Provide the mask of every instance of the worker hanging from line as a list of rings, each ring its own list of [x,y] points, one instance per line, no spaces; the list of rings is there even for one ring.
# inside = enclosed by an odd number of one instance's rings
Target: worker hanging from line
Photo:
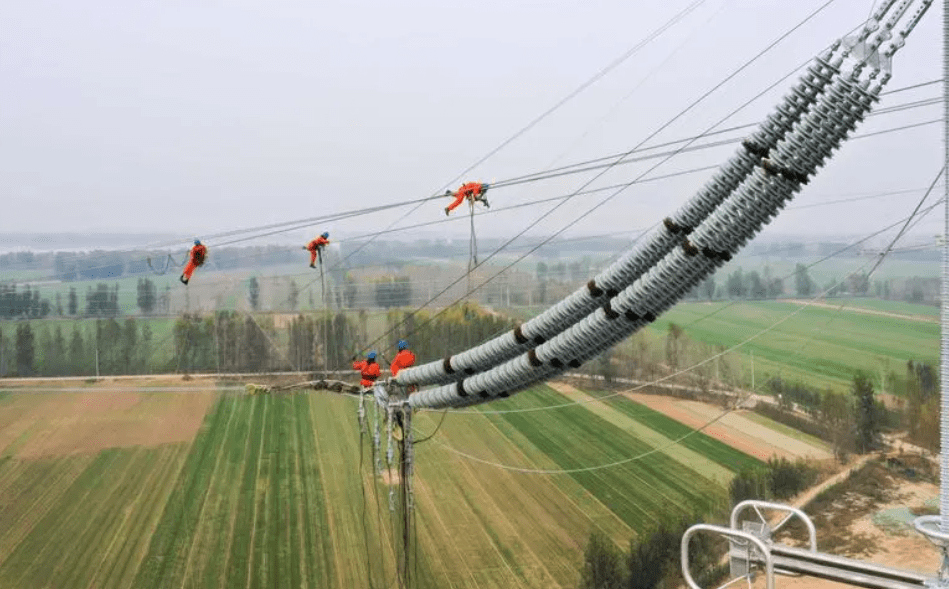
[[[391,375],[394,379],[400,370],[414,365],[416,359],[414,354],[408,348],[408,344],[406,340],[398,340],[398,352],[390,366]]]
[[[180,280],[183,284],[187,285],[195,269],[200,266],[205,262],[207,252],[207,248],[201,243],[199,239],[195,239],[194,244],[189,253],[188,261],[180,278]]]
[[[361,378],[360,385],[366,388],[372,387],[377,379],[380,375],[380,367],[376,360],[377,353],[374,351],[370,351],[365,361],[353,362],[353,370],[359,370],[361,373]]]
[[[390,366],[390,371],[393,378],[395,378],[400,370],[413,366],[416,359],[414,354],[408,348],[408,342],[405,340],[399,340],[397,345],[398,352]],[[401,412],[395,412],[396,421],[393,425],[393,435],[397,440],[401,440],[403,435],[403,421]],[[407,393],[411,393],[417,391],[417,387],[413,385],[408,387]]]
[[[473,204],[477,201],[483,202],[484,206],[490,208],[485,195],[490,186],[486,183],[474,182],[468,182],[460,187],[454,194],[450,190],[446,190],[445,196],[454,196],[455,200],[450,205],[445,208],[446,217],[453,210],[459,206],[466,198]]]
[[[329,244],[329,232],[324,232],[318,237],[309,242],[308,245],[303,247],[303,249],[310,251],[311,257],[310,268],[315,268],[315,263],[318,257],[322,266],[322,251],[325,246]]]

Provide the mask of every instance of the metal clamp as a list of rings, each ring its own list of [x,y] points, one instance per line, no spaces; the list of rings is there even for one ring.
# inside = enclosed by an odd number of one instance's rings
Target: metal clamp
[[[776,532],[795,516],[803,522],[807,528],[809,537],[809,549],[813,552],[817,552],[816,535],[816,529],[811,519],[801,510],[788,505],[758,500],[748,500],[737,503],[731,512],[730,525],[733,530],[739,530],[740,514],[750,508],[757,514],[760,522],[766,526],[768,537],[771,533]],[[788,514],[773,527],[765,517],[761,509],[783,512]]]
[[[949,533],[943,531],[944,518],[940,515],[918,516],[913,522],[914,528],[936,546],[941,549],[943,558],[940,569],[938,573],[938,586],[945,587],[949,582]]]

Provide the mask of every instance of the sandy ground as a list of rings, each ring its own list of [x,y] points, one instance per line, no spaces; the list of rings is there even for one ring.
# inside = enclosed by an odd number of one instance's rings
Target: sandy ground
[[[22,458],[91,453],[110,447],[153,446],[166,443],[187,442],[194,438],[217,394],[214,390],[189,393],[137,393],[118,391],[112,392],[25,393],[12,395],[0,407],[0,447],[4,454],[12,454]]]
[[[792,459],[803,457],[824,460],[834,458],[827,449],[802,441],[759,424],[746,417],[740,412],[733,412],[705,428],[703,432],[747,454],[766,460],[774,456]],[[626,393],[627,397],[652,409],[660,412],[690,427],[697,428],[720,416],[722,412],[721,408],[704,403],[671,397],[631,393]]]
[[[871,562],[934,574],[938,569],[941,560],[938,552],[929,541],[914,531],[906,530],[898,534],[882,530],[872,520],[872,516],[865,516],[856,521],[851,527],[852,531],[872,537],[879,549],[866,558]],[[939,491],[937,485],[925,483],[903,483],[900,487],[900,499],[879,506],[879,511],[897,507],[907,507],[922,506],[927,500],[938,495]]]
[[[392,486],[400,484],[401,480],[399,473],[395,470],[391,470],[383,469],[381,475],[379,475],[383,483],[388,486]]]
[[[859,560],[905,570],[917,571],[929,575],[935,576],[939,567],[941,558],[937,549],[918,533],[908,530],[902,532],[884,531],[873,523],[871,514],[855,520],[849,528],[850,532],[868,538],[876,548],[872,553],[855,557]],[[938,494],[938,486],[926,483],[905,483],[901,484],[899,499],[879,505],[876,510],[881,511],[891,508],[921,505],[925,500]],[[834,589],[853,586],[811,577],[796,577],[776,576],[775,585],[778,589]],[[754,584],[756,589],[766,587],[762,575]],[[821,550],[821,530],[817,529],[818,550]]]

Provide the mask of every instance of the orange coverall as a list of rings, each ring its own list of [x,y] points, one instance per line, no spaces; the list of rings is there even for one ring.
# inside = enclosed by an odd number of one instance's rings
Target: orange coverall
[[[306,249],[310,251],[311,255],[311,259],[310,264],[313,265],[317,258],[319,249],[329,244],[329,240],[321,236],[319,236],[307,244]]]
[[[454,194],[455,200],[446,208],[446,212],[450,212],[456,208],[467,198],[474,200],[479,196],[483,194],[483,184],[479,182],[470,182],[461,186]]]
[[[203,264],[205,260],[207,249],[203,244],[194,246],[190,251],[190,254],[188,262],[185,267],[183,274],[186,280],[190,280],[191,277],[195,269]]]
[[[398,352],[390,366],[391,376],[395,377],[401,369],[407,368],[413,366],[416,360],[415,355],[410,351],[405,349]]]
[[[380,375],[380,368],[378,363],[374,361],[363,360],[358,362],[353,362],[353,370],[361,370],[361,378],[360,385],[364,387],[371,387]]]

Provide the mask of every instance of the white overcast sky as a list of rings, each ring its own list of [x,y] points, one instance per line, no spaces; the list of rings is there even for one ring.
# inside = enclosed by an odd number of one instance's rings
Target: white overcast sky
[[[690,4],[694,0],[480,0],[476,1],[196,0],[2,0],[0,14],[0,232],[159,231],[201,236],[228,230],[420,198],[442,190],[450,180]],[[706,0],[692,13],[541,124],[465,177],[489,182],[631,148],[822,4],[825,0]],[[798,198],[798,205],[928,185],[942,162],[942,125],[933,124],[913,130],[850,142]],[[806,25],[654,139],[653,143],[698,134],[868,17],[870,0],[837,0]],[[648,226],[670,213],[709,177],[708,171],[630,188],[564,234],[588,235]],[[910,213],[920,193],[831,206],[786,211],[767,231],[855,235],[871,231]],[[941,3],[937,2],[895,59],[891,89],[936,79],[941,75]],[[570,192],[590,178],[590,174],[489,192],[492,208]],[[341,239],[385,228],[408,209],[396,209],[289,234],[302,240],[325,228]],[[481,235],[502,236],[518,232],[552,205],[547,203],[478,219]],[[534,236],[555,232],[602,199],[602,195],[577,197],[537,226]],[[941,117],[940,105],[869,119],[858,134]],[[678,157],[658,168],[656,175],[723,162],[735,149],[730,146]],[[758,121],[776,104],[789,81],[723,125]],[[941,85],[886,96],[878,108],[941,95]],[[446,200],[427,204],[399,224],[442,220]],[[428,229],[427,233],[466,237],[467,222],[462,219]],[[640,164],[609,172],[600,184],[621,183],[647,168]],[[929,236],[939,231],[941,220],[935,215],[916,229]]]

